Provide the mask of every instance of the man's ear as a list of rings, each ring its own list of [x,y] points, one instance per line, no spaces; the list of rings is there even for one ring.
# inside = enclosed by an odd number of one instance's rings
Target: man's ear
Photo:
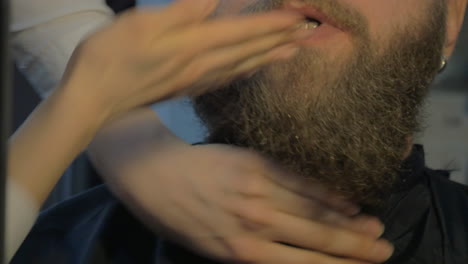
[[[448,9],[447,18],[447,33],[445,45],[444,50],[444,55],[448,57],[452,54],[457,42],[458,36],[462,27],[468,0],[446,0]]]

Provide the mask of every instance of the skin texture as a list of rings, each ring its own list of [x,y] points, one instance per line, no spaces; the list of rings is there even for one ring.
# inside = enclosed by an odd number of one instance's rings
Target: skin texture
[[[194,229],[222,240],[223,247],[219,247],[219,241],[206,236],[201,240],[196,236],[189,235],[193,230],[184,231],[180,225],[174,224],[178,218],[162,212],[160,204],[166,204],[175,201],[163,195],[155,197],[157,186],[163,181],[165,187],[177,185],[179,192],[176,201],[196,209],[189,213],[180,212],[183,217],[201,219],[208,213],[213,214],[210,208],[224,208],[222,202],[226,196],[220,195],[207,196],[207,192],[197,192],[199,196],[192,195],[194,190],[215,190],[223,186],[228,189],[233,186],[227,181],[215,181],[218,177],[222,178],[227,173],[220,171],[218,175],[209,172],[213,171],[212,164],[205,168],[200,160],[195,167],[176,152],[161,159],[163,153],[158,152],[159,141],[156,132],[166,133],[158,126],[154,115],[134,112],[122,119],[122,126],[105,131],[94,143],[94,153],[103,157],[115,157],[105,167],[105,177],[118,196],[153,229],[160,230],[162,221],[170,224],[166,228],[175,232],[177,241],[196,251],[216,259],[229,260],[226,262],[273,263],[353,263],[359,259],[370,259],[362,256],[349,258],[352,254],[345,254],[349,259],[335,258],[325,253],[324,247],[314,245],[314,241],[303,241],[299,244],[291,243],[300,247],[313,249],[313,253],[268,243],[276,239],[273,237],[264,237],[259,235],[247,236],[241,231],[236,231],[234,236],[225,236],[217,237],[218,232],[214,231],[217,226],[226,231],[225,221],[210,222],[209,228],[191,225]],[[265,204],[259,204],[248,198],[243,205],[246,210],[234,212],[246,223],[262,222],[277,232],[305,233],[314,230],[314,235],[308,238],[323,237],[332,237],[329,229],[320,228],[316,229],[311,227],[317,223],[313,218],[303,218],[298,201],[282,199],[287,207],[295,211],[294,215],[301,215],[300,218],[290,218],[285,226],[279,226],[272,223],[278,223],[279,215],[270,206],[278,206],[267,199]],[[368,0],[352,1],[342,1],[355,8],[371,20],[369,32],[380,32],[378,28],[390,28],[384,19],[397,15],[403,22],[410,18],[401,13],[407,14],[414,9],[425,5],[426,1],[374,1]],[[449,1],[448,5],[447,36],[443,50],[445,55],[449,55],[453,48],[463,17],[466,1]],[[256,1],[246,0],[223,0],[216,11],[222,16],[232,16]],[[179,150],[188,151],[199,159],[208,161],[215,157],[227,157],[228,151],[223,155],[215,148],[208,145],[196,150],[183,147]],[[237,185],[240,189],[240,193],[249,193],[245,190],[262,190],[266,185],[246,179],[255,179],[264,173],[249,172],[244,183]],[[280,175],[273,173],[273,178],[285,188],[295,189],[305,183],[297,178],[275,178]],[[341,248],[346,248],[358,254],[372,251],[362,246],[352,247],[353,239],[340,239],[344,243]],[[141,142],[132,151],[134,159],[129,154],[124,157],[115,154],[120,149],[127,149],[123,142]],[[174,183],[166,182],[181,176],[191,178],[195,175],[204,175],[206,181],[196,176],[192,186],[187,186],[185,181]],[[350,52],[351,43],[346,36],[340,36],[344,46],[336,51]],[[293,231],[291,227],[302,220],[307,219],[308,223],[300,230]],[[262,214],[256,214],[257,221],[250,221],[251,217],[245,212],[257,212],[262,209]],[[249,155],[238,156],[244,165],[250,164]],[[332,239],[322,244],[325,248],[336,241]],[[242,202],[245,198],[258,196],[242,196],[237,202]],[[336,234],[347,232],[335,228]],[[198,197],[188,204],[189,197]],[[191,241],[199,241],[194,245],[189,245]],[[177,167],[178,171],[174,171],[171,165]],[[336,42],[341,45],[337,39],[329,39]],[[321,45],[325,50],[328,45]],[[183,164],[191,165],[184,168]],[[215,188],[213,182],[217,183]]]
[[[415,10],[421,11],[421,7],[427,6],[428,1],[420,0],[412,0],[382,1],[360,0],[341,0],[336,2],[345,4],[360,12],[366,18],[369,23],[369,31],[372,36],[379,37],[389,36],[385,32],[389,32],[395,24],[401,24],[406,22],[415,16]],[[448,57],[452,54],[463,22],[466,6],[466,0],[444,0],[447,4],[448,8],[447,31],[447,35],[444,50],[444,55]],[[217,10],[220,16],[231,15],[239,12],[249,5],[256,4],[265,0],[221,0]],[[393,23],[387,23],[391,20]]]
[[[295,54],[296,40],[305,38],[308,33],[298,31],[295,26],[301,19],[300,15],[289,12],[275,12],[265,15],[213,21],[205,21],[218,3],[214,0],[207,0],[204,5],[186,0],[182,0],[164,9],[129,12],[85,40],[76,49],[68,65],[61,83],[48,98],[41,103],[9,140],[8,147],[8,180],[14,182],[30,195],[33,204],[39,208],[61,175],[74,158],[85,149],[100,128],[118,116],[135,108],[176,96],[201,93],[215,84],[220,84],[275,60],[283,60]],[[233,32],[229,36],[214,38],[195,47],[191,44],[202,35],[217,35],[226,30]],[[12,250],[20,245],[9,245]],[[174,16],[183,12],[184,16]]]
[[[154,138],[150,132],[164,131],[148,113],[134,112],[135,116],[122,118],[122,114],[149,103],[180,95],[198,94],[273,61],[289,58],[296,52],[297,40],[306,36],[292,36],[291,26],[296,25],[299,16],[274,14],[244,22],[229,19],[214,26],[203,19],[208,13],[209,6],[201,10],[199,2],[184,0],[163,10],[129,13],[87,40],[77,51],[60,86],[34,113],[25,124],[9,141],[8,175],[32,195],[40,205],[69,163],[87,146],[98,130],[106,124],[119,118],[141,121],[148,120],[133,128],[142,129],[140,137],[129,137],[132,126],[119,128],[117,132],[125,131],[124,135],[118,135],[111,144],[123,146],[110,160],[123,161],[114,165],[116,170],[132,163],[122,170],[127,176],[132,175],[132,168],[138,167],[141,178],[116,181],[122,185],[114,188],[129,207],[149,225],[194,250],[213,258],[235,263],[357,263],[380,262],[388,258],[392,250],[388,243],[377,239],[383,228],[367,217],[365,223],[373,227],[373,232],[358,230],[359,220],[345,217],[354,214],[342,209],[350,205],[332,195],[314,195],[316,189],[310,188],[309,193],[300,188],[309,185],[300,180],[291,181],[281,169],[272,170],[261,157],[255,163],[243,150],[214,146],[186,148],[168,139]],[[449,32],[445,48],[449,54],[456,39],[466,2],[461,0],[451,0],[449,11]],[[164,155],[144,147],[135,149],[134,157],[148,157],[138,162],[131,158],[119,160],[118,154],[128,151],[123,143],[133,141],[147,147],[172,142],[172,148]],[[233,166],[230,171],[218,170],[215,174],[210,162],[214,156]],[[227,231],[225,221],[210,221],[205,218],[213,214],[213,208],[219,208],[220,215],[232,223]],[[178,190],[187,196],[154,196],[159,185],[163,190]],[[176,212],[155,207],[155,203],[182,205],[176,208],[189,208]],[[307,205],[319,204],[323,206],[311,212],[301,209],[300,201]],[[356,9],[363,11],[365,4],[372,4],[370,0],[356,2]],[[190,179],[180,182],[170,178],[184,175]],[[238,175],[247,176],[255,180],[236,181]],[[344,36],[343,51],[350,49],[349,42]],[[181,76],[180,65],[189,67]],[[226,0],[223,9],[233,11]],[[233,193],[232,200],[226,200],[226,193]],[[154,32],[157,24],[164,32]],[[203,181],[199,181],[200,174],[208,177]],[[167,166],[151,167],[159,162]],[[114,170],[110,175],[123,176]],[[303,237],[290,235],[311,233]],[[369,24],[378,29],[376,22]],[[258,55],[251,61],[252,53]],[[225,36],[220,39],[207,37]],[[153,175],[163,175],[159,179]]]
[[[157,126],[158,120],[151,109],[142,109],[129,113],[100,131],[88,151],[115,194],[145,223],[157,233],[200,254],[224,262],[274,263],[278,261],[292,263],[309,263],[315,261],[327,261],[331,263],[368,263],[364,260],[379,262],[389,257],[391,250],[387,241],[377,240],[383,230],[379,222],[365,215],[350,217],[357,213],[350,205],[317,184],[291,180],[290,176],[261,156],[248,150],[225,145],[215,145],[189,146],[173,135]],[[275,242],[279,240],[299,247],[313,249],[313,251],[292,248]],[[311,236],[290,236],[299,233],[311,233]],[[326,253],[348,257],[344,258],[334,257]],[[334,245],[339,239],[340,245]],[[167,186],[177,186],[175,189]]]
[[[338,29],[334,33],[305,42],[300,54],[290,61],[271,65],[252,77],[234,82],[222,89],[195,99],[197,110],[209,128],[208,142],[231,144],[254,149],[261,152],[295,173],[322,183],[365,206],[382,206],[383,201],[398,183],[398,173],[405,168],[401,158],[407,152],[408,141],[419,128],[421,106],[431,82],[439,70],[446,42],[446,31],[445,22],[452,19],[446,17],[446,7],[443,1],[408,1],[409,8],[401,10],[394,1],[382,3],[359,1],[311,1],[304,1],[321,10],[337,24]],[[284,1],[252,1],[248,4],[232,6],[237,12],[248,13],[276,9],[284,5]],[[228,15],[229,3],[218,12],[219,16]],[[325,20],[323,25],[317,29],[317,34],[329,23]],[[420,8],[410,9],[417,4]]]
[[[297,52],[297,42],[310,34],[297,29],[297,23],[303,18],[300,14],[288,12],[273,12],[256,16],[211,20],[207,18],[217,1],[207,0],[205,6],[191,0],[181,0],[164,9],[129,12],[85,40],[76,50],[60,85],[33,113],[23,125],[9,140],[8,159],[8,180],[16,183],[40,205],[70,162],[85,148],[100,129],[118,119],[126,112],[147,104],[180,95],[198,94],[274,61],[290,58]],[[167,192],[160,192],[158,213],[154,214],[149,210],[139,212],[153,217],[151,223],[171,238],[191,246],[196,250],[214,258],[235,262],[267,263],[279,259],[294,259],[298,264],[313,261],[336,261],[340,263],[364,263],[358,260],[348,260],[278,244],[277,240],[287,241],[300,247],[321,249],[333,254],[374,261],[379,261],[388,258],[392,250],[388,243],[377,239],[384,229],[376,219],[368,217],[348,218],[357,213],[356,207],[318,186],[302,189],[305,185],[298,183],[287,188],[276,184],[268,176],[282,176],[282,172],[257,155],[241,150],[227,147],[193,148],[180,147],[180,140],[169,139],[170,135],[151,114],[135,111],[138,123],[130,122],[130,128],[142,129],[142,136],[122,142],[135,142],[132,146],[138,151],[138,143],[155,147],[161,165],[157,170],[142,172],[145,177],[159,171],[163,173],[157,184],[146,183],[143,187],[158,186]],[[148,209],[146,202],[152,202],[147,197],[155,198],[153,189],[138,188],[136,199],[126,201],[135,212],[140,208]],[[113,163],[115,169],[133,174],[124,167],[142,152],[130,152],[126,144],[115,144],[124,148],[109,154],[110,161],[119,160],[118,155],[127,152],[135,155],[121,163]],[[292,233],[312,232],[317,234],[313,240],[298,241],[287,235]],[[222,165],[217,173],[209,166],[215,156]],[[170,203],[179,205],[180,211],[163,210]],[[336,248],[330,236],[346,243]],[[237,180],[239,175],[249,176],[251,183]],[[148,132],[161,132],[161,138],[148,137]],[[179,190],[188,196],[174,196],[171,190]],[[207,175],[207,171],[213,173],[203,181],[198,181],[200,175]],[[151,152],[147,152],[149,164],[159,164],[151,159]],[[197,41],[207,35],[214,36],[208,41]],[[222,218],[211,218],[215,211]],[[153,169],[142,162],[139,167]],[[142,127],[140,120],[151,121]],[[129,189],[139,185],[128,183]],[[192,169],[194,160],[198,171]],[[182,177],[190,169],[189,177]],[[300,208],[311,208],[306,213]],[[170,164],[164,158],[172,157]],[[231,193],[231,199],[227,199],[226,193]],[[227,166],[231,166],[231,170],[223,170]],[[20,245],[8,245],[12,249]],[[178,176],[179,182],[171,179]],[[220,34],[228,31],[232,34]]]
[[[153,10],[128,13],[120,17],[115,22],[89,37],[77,47],[68,65],[60,85],[49,98],[42,103],[19,130],[10,138],[9,163],[9,175],[22,184],[41,205],[56,181],[47,179],[57,179],[73,158],[77,154],[87,145],[99,128],[119,115],[140,106],[185,94],[200,94],[215,83],[222,83],[250,71],[254,68],[272,61],[284,59],[294,55],[294,42],[305,37],[292,27],[302,18],[296,14],[283,12],[247,18],[237,22],[244,25],[236,28],[230,36],[205,42],[190,50],[185,47],[201,34],[213,34],[229,28],[233,29],[233,18],[200,25],[216,6],[216,1],[208,1],[205,7],[183,0],[163,10]],[[50,156],[44,160],[39,158],[30,149],[50,149]],[[168,21],[165,20],[186,8],[192,11],[184,17]],[[30,169],[43,172],[43,175],[30,179]],[[53,138],[51,131],[60,131],[63,137]],[[70,125],[68,120],[82,120],[83,124]],[[151,25],[155,23],[161,25],[156,32]],[[31,166],[22,166],[23,160],[29,160]],[[183,79],[172,73],[182,71]],[[47,147],[51,139],[54,143],[52,148]],[[140,32],[137,38],[133,37],[134,32]],[[76,135],[72,135],[71,131],[77,131]],[[258,25],[254,29],[251,24]],[[272,24],[268,28],[264,24]],[[200,57],[198,53],[206,54]],[[224,55],[220,56],[222,50]]]

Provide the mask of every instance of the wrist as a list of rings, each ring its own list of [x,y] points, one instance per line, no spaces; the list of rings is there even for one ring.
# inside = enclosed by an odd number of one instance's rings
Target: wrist
[[[106,112],[91,101],[87,100],[83,95],[76,94],[74,89],[62,86],[54,91],[49,97],[40,104],[9,140],[8,155],[8,172],[9,178],[13,179],[24,187],[38,203],[42,204],[59,178],[76,156],[86,148],[106,119]],[[24,160],[28,161],[28,166],[24,166]]]
[[[94,138],[92,143],[88,147],[88,152],[94,165],[104,178],[111,182],[122,176],[127,177],[135,177],[136,171],[147,170],[156,163],[161,164],[160,160],[172,153],[185,150],[191,146],[176,136],[164,126],[152,109],[148,108],[141,108],[130,111],[107,123],[102,127]]]
[[[107,122],[111,119],[111,114],[110,107],[100,100],[98,96],[93,93],[90,93],[89,84],[82,83],[79,81],[68,82],[58,89],[55,90],[50,99],[55,101],[68,112],[77,119],[77,122],[95,133]]]

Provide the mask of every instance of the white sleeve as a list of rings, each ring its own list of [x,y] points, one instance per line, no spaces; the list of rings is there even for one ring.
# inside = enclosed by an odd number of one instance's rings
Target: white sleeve
[[[100,12],[106,14],[112,14],[112,11],[107,6],[104,0],[11,0],[11,17],[10,32],[17,32],[43,23],[57,18],[84,11],[89,11]]]
[[[114,17],[112,10],[105,4],[104,0],[12,0],[13,22],[10,31],[11,43],[13,57],[19,70],[30,83],[37,93],[44,98],[55,88],[61,79],[69,59],[77,45],[89,34],[95,31],[104,25],[110,23]]]
[[[74,49],[85,36],[103,25],[112,21],[114,13],[105,5],[104,0],[15,0],[11,1],[13,17],[10,31],[13,57],[19,69],[30,82],[34,89],[44,98],[59,83],[67,63]],[[5,257],[10,260],[30,230],[38,215],[39,207],[25,190],[21,186],[9,181],[7,185],[6,210],[6,226]]]

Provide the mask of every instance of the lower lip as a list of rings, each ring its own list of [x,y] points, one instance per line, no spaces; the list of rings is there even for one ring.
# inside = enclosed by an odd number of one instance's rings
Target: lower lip
[[[343,33],[343,31],[339,29],[328,24],[321,24],[320,26],[314,29],[310,29],[315,31],[310,37],[304,40],[300,41],[301,44],[308,45],[316,44],[316,43],[330,39],[341,33]]]

